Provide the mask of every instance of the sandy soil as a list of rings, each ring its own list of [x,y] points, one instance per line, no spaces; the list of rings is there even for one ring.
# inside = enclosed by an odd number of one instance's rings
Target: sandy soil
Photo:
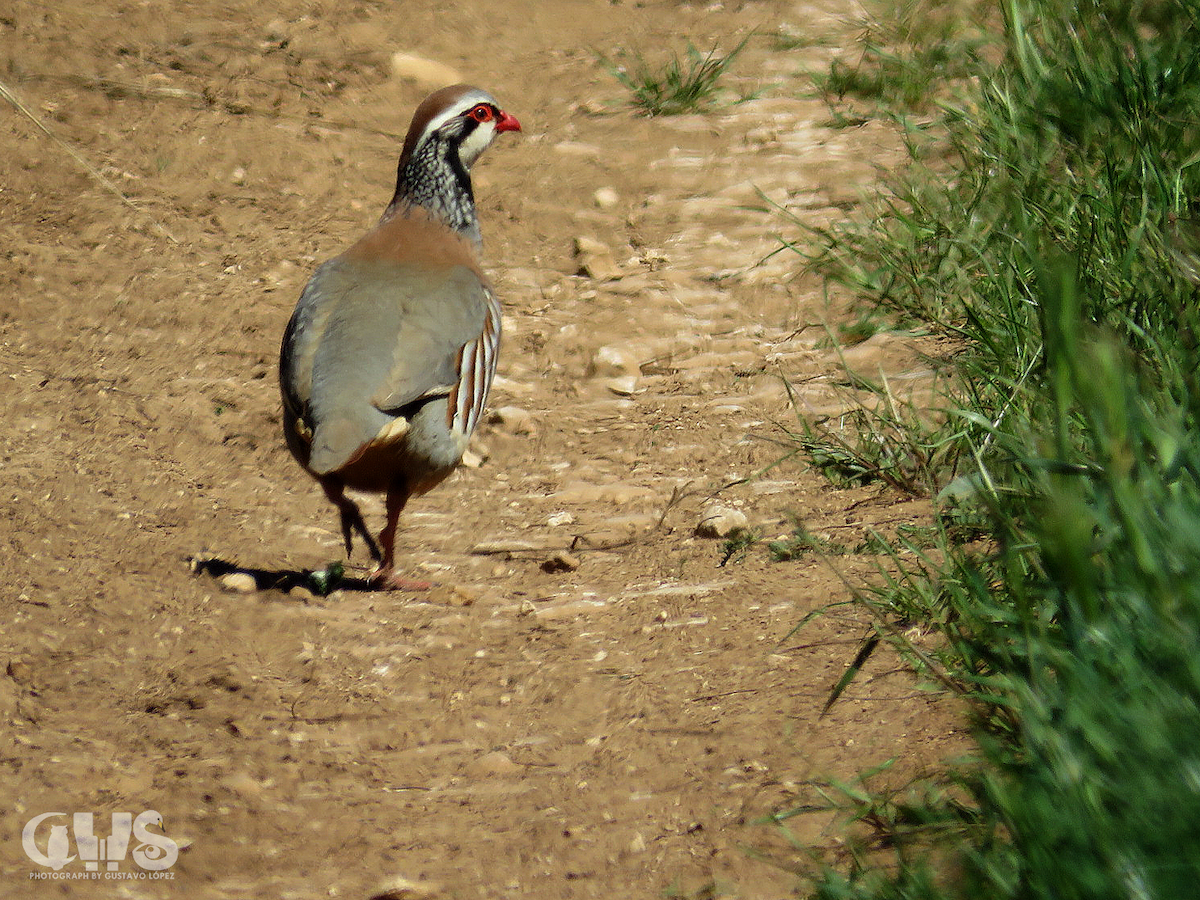
[[[834,131],[804,75],[849,38],[841,2],[429,2],[187,0],[180,3],[13,0],[0,13],[0,76],[50,130],[136,205],[129,206],[23,115],[0,105],[0,824],[4,897],[365,898],[391,883],[396,897],[786,897],[794,886],[788,841],[760,820],[817,775],[845,776],[897,756],[896,779],[934,763],[959,741],[957,717],[881,653],[825,718],[817,714],[865,632],[861,618],[844,607],[791,634],[806,612],[849,597],[839,574],[818,558],[772,564],[761,543],[722,566],[722,541],[695,534],[713,501],[741,511],[764,539],[790,532],[792,518],[852,544],[871,528],[921,518],[924,507],[874,489],[835,490],[796,459],[779,463],[790,379],[810,413],[837,412],[838,356],[823,345],[826,299],[789,252],[764,259],[791,225],[755,209],[763,195],[810,223],[844,218],[881,167],[897,161],[896,141],[881,124]],[[411,573],[440,583],[422,596],[344,589],[322,598],[292,584],[342,555],[335,515],[282,445],[275,368],[280,334],[309,272],[369,227],[387,200],[408,115],[430,86],[392,71],[397,50],[438,62],[492,91],[526,128],[499,141],[475,170],[488,262],[506,305],[506,338],[490,421],[476,440],[478,462],[411,507],[402,525],[400,558]],[[137,812],[154,808],[183,849],[167,881],[33,881],[19,833],[40,812]],[[706,115],[650,120],[610,106],[626,94],[593,54],[718,45],[727,49],[755,30],[728,83],[759,98]],[[856,364],[906,374],[909,354],[884,335],[854,350]],[[829,846],[826,818],[791,820],[802,845]],[[813,37],[810,47],[783,51],[770,38],[782,28]],[[851,580],[868,575],[875,562],[851,555],[837,562]],[[217,577],[227,568],[255,575],[257,591]],[[579,237],[604,247],[579,259]]]

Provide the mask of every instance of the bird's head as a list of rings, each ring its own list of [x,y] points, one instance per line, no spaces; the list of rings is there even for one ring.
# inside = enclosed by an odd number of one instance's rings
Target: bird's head
[[[441,89],[428,96],[415,111],[401,157],[401,167],[433,142],[455,153],[464,167],[468,170],[499,132],[522,130],[519,121],[501,108],[491,95],[479,88],[458,84]]]

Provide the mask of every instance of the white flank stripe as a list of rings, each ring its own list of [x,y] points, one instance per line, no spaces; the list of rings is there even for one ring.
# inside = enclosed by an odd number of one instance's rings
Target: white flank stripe
[[[452,396],[451,427],[463,436],[469,436],[481,420],[496,369],[501,327],[501,310],[494,296],[489,293],[486,318],[483,332],[480,337],[463,345],[459,359],[459,380]]]
[[[469,423],[469,431],[473,431],[481,417],[489,386],[489,362],[487,358],[486,340],[481,340],[476,347],[476,362],[474,374],[474,390],[473,394],[474,402],[471,411]]]
[[[473,341],[463,346],[461,369],[459,377],[457,404],[454,419],[454,425],[459,432],[466,435],[471,433],[468,424],[473,398],[473,393],[470,389],[473,385],[473,372],[476,365],[475,354],[475,346],[477,342]]]

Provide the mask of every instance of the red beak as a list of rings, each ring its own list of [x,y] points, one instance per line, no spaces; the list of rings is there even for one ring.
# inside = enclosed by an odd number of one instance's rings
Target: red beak
[[[505,111],[501,110],[499,119],[496,123],[495,128],[495,132],[516,131],[521,131],[521,126],[518,120],[513,116]]]

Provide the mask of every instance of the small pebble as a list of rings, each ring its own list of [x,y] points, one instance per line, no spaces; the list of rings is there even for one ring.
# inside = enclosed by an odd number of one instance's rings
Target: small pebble
[[[598,158],[605,155],[604,150],[598,145],[572,141],[563,141],[553,145],[553,149],[557,152],[564,155],[576,157],[591,157]]]
[[[575,240],[575,256],[578,263],[577,274],[601,281],[607,281],[619,279],[622,273],[610,248],[596,239],[579,235]]]
[[[579,568],[581,563],[579,559],[575,556],[566,551],[558,551],[542,562],[541,565],[542,570],[549,573],[553,573],[573,571]]]
[[[504,406],[493,410],[489,417],[489,421],[499,425],[506,431],[513,434],[532,434],[536,431],[533,414],[522,408],[515,406]]]
[[[398,876],[385,881],[371,896],[369,900],[429,900],[443,895],[441,888],[435,883]]]
[[[747,529],[748,522],[747,516],[742,511],[728,507],[714,505],[706,508],[695,530],[697,535],[702,537],[723,538]]]
[[[219,785],[244,798],[252,800],[260,797],[263,793],[263,785],[246,772],[235,772],[220,779]]]
[[[638,377],[634,375],[624,375],[605,379],[603,382],[610,392],[619,396],[629,396],[637,392],[638,384]]]
[[[589,374],[598,377],[612,377],[634,375],[640,374],[640,370],[636,359],[631,353],[619,347],[611,346],[602,346],[593,355],[589,368]]]
[[[513,761],[507,754],[497,750],[487,753],[468,764],[467,769],[469,774],[474,777],[483,777],[511,775],[524,772],[523,767]]]
[[[454,68],[436,61],[397,51],[391,58],[391,68],[393,77],[404,80],[411,80],[428,87],[440,87],[462,81],[462,77]]]
[[[593,195],[593,200],[596,206],[601,209],[610,209],[616,205],[619,201],[619,196],[614,188],[608,186],[597,189]]]
[[[252,593],[258,589],[257,581],[253,575],[247,572],[230,572],[220,577],[219,582],[224,589],[236,593]]]

